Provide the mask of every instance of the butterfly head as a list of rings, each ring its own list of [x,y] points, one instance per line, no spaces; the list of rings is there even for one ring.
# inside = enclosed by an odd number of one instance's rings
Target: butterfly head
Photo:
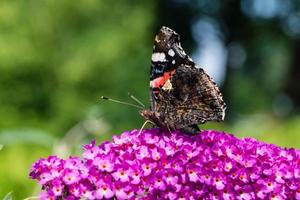
[[[155,116],[154,112],[148,109],[144,109],[144,110],[139,111],[141,116],[145,118],[146,119],[151,121],[151,119]]]
[[[145,119],[150,121],[157,126],[162,127],[164,126],[162,120],[161,121],[160,117],[159,113],[158,113],[154,111],[152,111],[148,109],[145,109],[140,111],[140,115]]]

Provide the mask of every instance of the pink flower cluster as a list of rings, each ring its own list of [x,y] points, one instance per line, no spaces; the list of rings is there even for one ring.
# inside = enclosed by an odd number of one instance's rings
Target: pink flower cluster
[[[69,200],[86,199],[171,199],[222,199],[227,200],[274,199],[300,199],[300,151],[293,149],[283,149],[271,144],[266,144],[250,138],[240,139],[226,133],[214,131],[204,131],[199,135],[191,136],[175,131],[171,133],[161,129],[144,130],[140,135],[138,130],[125,132],[120,136],[114,136],[112,142],[105,142],[98,146],[93,141],[89,144],[84,146],[83,158],[74,157],[64,160],[52,155],[46,159],[41,159],[34,163],[30,173],[30,177],[37,180],[45,192],[41,194],[41,199],[65,199]]]

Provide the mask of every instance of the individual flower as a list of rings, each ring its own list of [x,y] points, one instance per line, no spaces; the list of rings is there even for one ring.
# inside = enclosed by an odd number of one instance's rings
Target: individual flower
[[[38,181],[43,191],[40,195],[40,199],[54,200],[59,199],[73,200],[86,199],[90,200],[95,199],[168,199],[172,200],[179,199],[219,199],[230,200],[239,199],[243,200],[260,199],[300,199],[300,150],[281,148],[271,144],[260,142],[252,138],[239,139],[229,134],[212,130],[204,131],[197,135],[192,136],[176,131],[171,131],[155,128],[156,129],[144,130],[140,134],[139,130],[128,131],[118,136],[114,136],[112,142],[107,142],[97,145],[95,140],[88,144],[83,146],[84,151],[82,157],[70,157],[66,159],[62,159],[55,156],[40,159],[33,164],[30,173],[30,177]]]

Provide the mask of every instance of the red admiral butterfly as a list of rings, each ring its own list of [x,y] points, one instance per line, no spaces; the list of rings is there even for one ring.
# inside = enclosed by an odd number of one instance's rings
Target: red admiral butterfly
[[[140,114],[147,120],[149,120],[157,126],[173,130],[179,129],[187,133],[194,134],[198,133],[200,130],[197,124],[201,124],[207,121],[220,121],[224,120],[226,107],[221,94],[217,86],[210,76],[201,68],[200,69],[184,51],[181,46],[179,34],[167,27],[162,27],[155,37],[150,74],[150,88],[151,102],[150,109],[141,110]]]

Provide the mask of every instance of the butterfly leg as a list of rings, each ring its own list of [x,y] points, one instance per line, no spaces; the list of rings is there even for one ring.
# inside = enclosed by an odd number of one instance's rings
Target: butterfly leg
[[[167,123],[167,128],[169,132],[170,134],[171,132],[171,130],[168,124]]]
[[[150,123],[154,125],[154,123],[152,121],[148,120],[146,120],[140,129],[139,133],[137,134],[140,135],[140,134],[143,130],[147,123]]]
[[[189,135],[196,135],[200,133],[200,131],[199,127],[195,124],[194,125],[188,126],[180,129],[180,131],[181,131]]]

